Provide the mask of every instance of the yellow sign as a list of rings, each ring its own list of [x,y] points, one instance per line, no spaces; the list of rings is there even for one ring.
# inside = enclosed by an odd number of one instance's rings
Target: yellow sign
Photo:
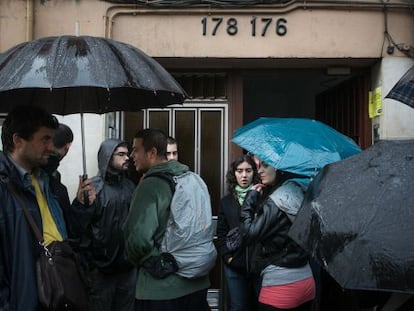
[[[383,114],[382,105],[382,96],[381,87],[377,87],[374,91],[370,91],[368,101],[370,102],[368,103],[369,109],[369,117],[372,118],[379,116]]]

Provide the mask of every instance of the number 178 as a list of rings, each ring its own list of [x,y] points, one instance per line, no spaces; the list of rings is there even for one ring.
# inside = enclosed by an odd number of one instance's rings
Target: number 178
[[[211,31],[211,35],[214,36],[217,34],[224,21],[224,26],[227,34],[233,36],[237,34],[239,30],[238,27],[238,21],[236,18],[232,17],[225,19],[222,17],[211,17],[209,20],[207,17],[203,17],[201,21],[203,28],[202,30],[203,36],[207,36],[208,26],[208,22],[210,21],[212,25]],[[259,34],[264,37],[273,24],[273,18],[258,18],[254,16],[250,19],[251,29],[251,36],[255,36]],[[287,34],[287,20],[284,18],[279,18],[275,20],[275,34],[279,36],[283,36]]]

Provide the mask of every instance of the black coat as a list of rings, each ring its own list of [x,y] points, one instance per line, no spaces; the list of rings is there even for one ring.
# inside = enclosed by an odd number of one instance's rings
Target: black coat
[[[113,153],[121,141],[115,140],[107,140],[101,146],[98,156],[98,163],[100,170],[98,175],[92,178],[92,183],[96,190],[96,199],[94,203],[86,207],[82,205],[75,199],[70,210],[69,218],[74,235],[80,238],[81,242],[81,250],[85,257],[90,269],[96,268],[105,273],[115,273],[132,269],[132,265],[126,260],[125,251],[125,245],[122,228],[128,215],[132,194],[135,188],[134,183],[127,178],[125,174],[112,174],[107,171]]]
[[[243,246],[233,251],[229,250],[226,245],[226,236],[229,231],[234,228],[240,226],[240,217],[241,207],[235,195],[236,194],[228,194],[222,198],[220,202],[219,209],[217,228],[217,237],[218,235],[220,254],[224,263],[230,267],[240,272],[247,272],[247,255],[248,249]],[[227,263],[230,257],[234,257],[233,258],[230,264]]]
[[[251,263],[253,272],[259,273],[267,266],[271,264],[284,267],[291,268],[304,266],[308,261],[308,254],[295,242],[288,236],[288,232],[291,226],[292,222],[286,211],[287,209],[281,205],[284,200],[275,200],[279,203],[276,205],[273,195],[266,198],[262,204],[259,204],[260,198],[260,193],[251,189],[248,193],[243,204],[241,215],[243,240],[249,245],[254,245],[255,249],[251,259]],[[299,198],[298,203],[297,209],[299,209],[301,200]]]

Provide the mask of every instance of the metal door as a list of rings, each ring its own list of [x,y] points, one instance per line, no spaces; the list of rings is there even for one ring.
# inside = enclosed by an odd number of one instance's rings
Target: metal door
[[[227,135],[227,110],[225,104],[204,103],[196,103],[186,104],[182,106],[164,109],[146,109],[144,117],[144,127],[158,128],[164,131],[177,140],[178,144],[179,161],[189,166],[191,170],[201,175],[208,186],[211,197],[213,214],[217,216],[219,199],[224,195],[224,176],[227,169],[227,156],[228,152],[227,148],[228,144],[226,139]]]

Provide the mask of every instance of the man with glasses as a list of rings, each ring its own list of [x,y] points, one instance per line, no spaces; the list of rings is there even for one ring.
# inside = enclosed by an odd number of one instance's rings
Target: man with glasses
[[[116,139],[108,139],[101,143],[98,153],[98,175],[92,178],[92,183],[96,191],[96,200],[87,207],[79,207],[73,206],[71,210],[71,219],[76,219],[75,230],[81,241],[81,251],[88,263],[90,284],[90,302],[88,310],[108,311],[112,310],[121,311],[130,311],[134,310],[136,270],[126,259],[124,249],[125,245],[122,232],[122,228],[128,213],[131,199],[135,186],[133,182],[126,177],[129,164],[129,155],[126,142]]]

